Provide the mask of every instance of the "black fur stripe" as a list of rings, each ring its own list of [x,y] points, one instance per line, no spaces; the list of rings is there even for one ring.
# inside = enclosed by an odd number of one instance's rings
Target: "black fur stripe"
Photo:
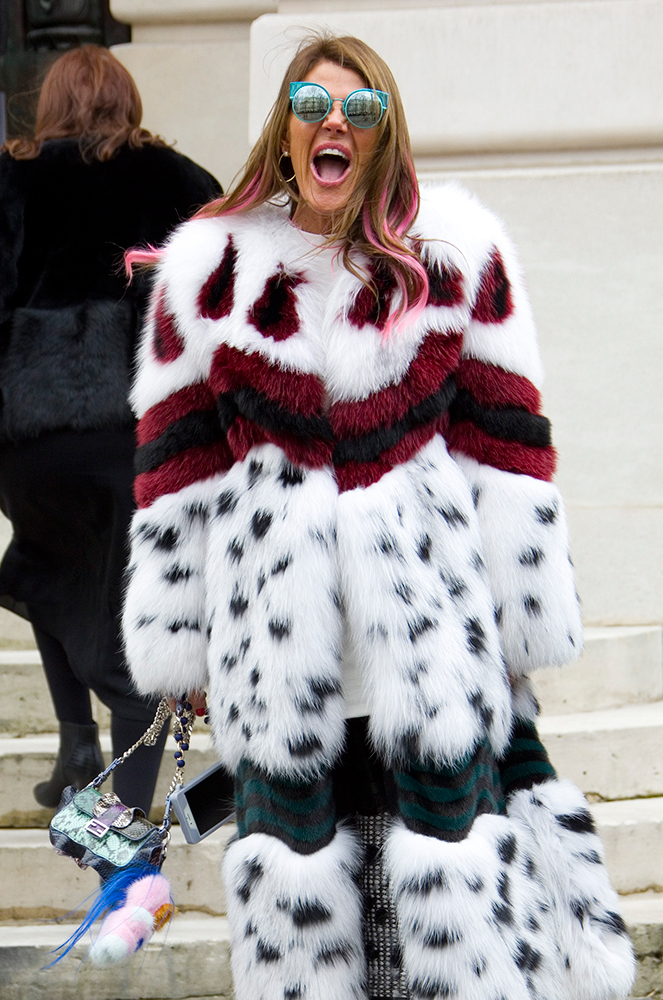
[[[510,743],[500,763],[501,780],[507,797],[517,790],[528,789],[535,785],[556,778],[556,773],[550,761],[546,750],[540,740],[535,725],[529,722],[517,721],[513,730]]]
[[[218,399],[218,408],[228,415],[225,420],[230,419],[231,409],[231,398],[236,413],[241,415],[269,431],[282,434],[289,434],[302,439],[318,439],[329,441],[333,436],[329,422],[325,417],[305,415],[293,412],[266,397],[263,393],[248,386],[232,394],[221,394]]]
[[[178,454],[192,447],[208,446],[217,442],[223,437],[216,411],[199,411],[190,413],[173,423],[156,439],[137,448],[134,466],[136,475],[153,471]]]
[[[329,441],[333,440],[333,432],[327,418],[323,416],[308,416],[292,411],[270,399],[254,388],[246,387],[236,392],[220,394],[217,399],[220,429],[226,434],[237,415],[241,415],[269,431],[281,434],[288,434],[298,439]],[[450,375],[445,382],[437,391],[409,410],[401,420],[391,426],[370,432],[358,438],[340,441],[334,446],[333,463],[339,465],[351,462],[368,462],[377,460],[383,452],[397,445],[407,433],[440,417],[448,410],[456,392],[454,377]]]
[[[364,463],[377,461],[383,452],[396,446],[407,433],[440,417],[448,410],[456,394],[456,387],[454,378],[451,374],[437,391],[410,409],[401,420],[389,427],[380,428],[355,439],[347,439],[337,442],[333,452],[333,465],[341,465],[351,462]]]
[[[482,406],[466,389],[460,389],[450,408],[450,415],[453,423],[468,420],[493,437],[507,441],[513,441],[526,445],[542,448],[550,447],[552,445],[550,423],[545,416],[532,414],[523,408],[517,407],[490,408]]]
[[[217,409],[219,424],[221,431],[226,434],[239,412],[234,400],[234,394],[230,393],[221,393],[217,398]]]

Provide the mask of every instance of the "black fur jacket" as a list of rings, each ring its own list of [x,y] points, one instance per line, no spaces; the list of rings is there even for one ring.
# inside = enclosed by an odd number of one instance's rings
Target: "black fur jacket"
[[[54,429],[92,430],[131,426],[133,418],[127,402],[136,336],[149,289],[147,278],[137,277],[128,287],[123,268],[123,251],[137,245],[160,245],[175,226],[221,192],[214,176],[171,148],[149,145],[136,150],[124,145],[109,162],[83,162],[76,138],[48,140],[37,159],[16,161],[6,153],[0,155],[0,387],[3,401],[0,440],[22,441]]]

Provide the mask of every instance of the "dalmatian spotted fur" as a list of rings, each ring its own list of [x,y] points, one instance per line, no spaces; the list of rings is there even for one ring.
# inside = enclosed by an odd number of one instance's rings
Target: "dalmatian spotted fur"
[[[336,757],[345,738],[340,664],[342,629],[336,534],[336,489],[328,470],[296,471],[273,445],[254,449],[249,460],[235,465],[217,487],[209,518],[207,571],[210,632],[208,656],[209,690],[214,735],[228,767],[235,770],[243,756],[266,771],[292,777],[310,777]]]
[[[453,763],[488,733],[498,754],[504,747],[510,731],[510,699],[493,612],[493,604],[485,579],[480,535],[468,485],[438,437],[417,458],[387,474],[377,488],[347,492],[339,500],[339,542],[343,579],[343,590],[354,655],[363,672],[365,693],[374,738],[387,759],[396,760],[412,754]]]
[[[453,845],[411,832],[398,822],[392,830],[386,850],[386,863],[397,908],[405,962],[413,998],[431,1000],[495,1000],[503,996],[511,1000],[611,1000],[627,996],[634,976],[634,961],[624,925],[617,912],[618,900],[605,871],[601,843],[595,834],[583,795],[567,781],[551,781],[528,791],[515,792],[510,801],[507,816],[479,816],[466,840]]]
[[[205,689],[207,682],[206,608],[204,574],[207,523],[212,483],[192,486],[178,494],[161,496],[152,507],[136,512],[131,531],[131,559],[127,570],[123,625],[126,654],[129,663],[141,663],[142,671],[133,673],[135,683],[140,693],[180,694],[187,690]]]
[[[361,926],[362,901],[354,877],[360,861],[360,852],[354,836],[349,830],[339,829],[329,846],[307,857],[296,854],[278,840],[263,834],[253,834],[230,845],[226,852],[223,867],[232,940],[232,968],[237,997],[260,1000],[367,1000],[364,986],[365,976]]]
[[[497,750],[508,736],[508,693],[502,655],[511,674],[575,658],[582,640],[563,510],[556,487],[536,476],[497,469],[456,449],[451,460],[439,435],[390,468],[347,473],[339,496],[336,468],[307,468],[306,457],[294,462],[277,443],[257,442],[215,469],[197,456],[201,472],[191,471],[198,427],[209,430],[216,400],[208,379],[223,349],[232,365],[246,358],[266,421],[275,406],[293,409],[292,424],[309,433],[308,415],[295,413],[304,392],[313,420],[325,419],[321,405],[346,407],[345,424],[375,419],[380,412],[403,413],[392,397],[431,330],[450,342],[463,330],[461,356],[486,367],[487,377],[527,379],[536,387],[541,378],[534,328],[515,252],[499,221],[460,188],[449,185],[424,192],[416,227],[431,275],[454,274],[458,291],[429,305],[413,323],[387,338],[371,323],[356,327],[352,306],[363,285],[343,267],[322,297],[290,222],[270,206],[241,217],[195,220],[174,233],[157,272],[154,305],[148,318],[132,400],[142,426],[159,424],[146,446],[153,454],[145,478],[163,476],[148,486],[146,506],[136,514],[124,625],[128,660],[139,691],[156,694],[208,686],[218,743],[232,767],[244,751],[269,770],[304,773],[334,759],[340,742],[339,649],[344,628],[346,649],[356,653],[371,706],[373,736],[387,759],[397,758],[414,739],[423,754],[449,761],[466,750],[485,729]],[[497,256],[511,284],[500,311],[477,303],[486,292],[489,261]],[[261,332],[255,304],[279,273],[290,276],[276,296],[290,318],[280,326],[274,302]],[[169,332],[182,346],[167,364],[152,346],[160,310],[168,313]],[[232,280],[214,307],[201,305],[201,295],[225,259],[233,262]],[[304,481],[286,490],[278,481],[280,464],[289,462]],[[165,469],[180,461],[184,474],[151,471],[162,448]],[[246,489],[251,468],[264,467],[263,479]],[[236,497],[236,505],[219,516],[225,491]],[[232,557],[233,541],[242,538],[243,558]],[[191,413],[182,405],[187,393],[197,395]],[[157,539],[178,539],[169,553]]]
[[[497,469],[490,468],[456,453],[455,458],[473,490],[484,545],[483,552],[499,625],[501,646],[511,672],[525,674],[540,667],[565,664],[582,650],[582,624],[572,576],[569,570],[568,537],[562,499],[553,485],[531,477],[516,477]]]

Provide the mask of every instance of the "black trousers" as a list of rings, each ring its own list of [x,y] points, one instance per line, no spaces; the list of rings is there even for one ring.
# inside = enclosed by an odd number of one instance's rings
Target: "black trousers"
[[[149,725],[156,709],[156,701],[143,699],[134,691],[124,659],[120,637],[120,618],[123,595],[123,578],[128,552],[127,538],[134,507],[133,488],[134,429],[77,432],[68,430],[44,433],[36,439],[0,446],[0,507],[12,523],[14,535],[0,567],[0,604],[32,621],[58,720],[83,725],[91,723],[90,690],[111,710],[113,746],[116,755],[127,749]],[[142,748],[113,776],[117,790],[129,805],[150,806],[165,735],[156,748]]]

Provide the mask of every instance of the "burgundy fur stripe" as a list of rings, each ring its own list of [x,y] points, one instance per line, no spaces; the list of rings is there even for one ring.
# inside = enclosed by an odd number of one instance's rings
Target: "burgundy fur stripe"
[[[299,319],[297,311],[297,302],[294,290],[304,279],[299,275],[291,275],[281,271],[268,279],[261,295],[248,312],[248,321],[266,338],[270,337],[277,341],[285,340],[299,330]]]
[[[456,366],[461,346],[462,336],[458,334],[445,335],[431,331],[426,336],[400,384],[388,386],[365,399],[334,403],[330,409],[329,418],[333,432],[338,439],[358,437],[377,428],[390,426],[403,418],[408,411],[438,390]]]
[[[136,432],[137,442],[139,447],[158,438],[170,425],[192,412],[201,411],[216,410],[216,398],[207,384],[201,382],[184,387],[149,409],[138,423]]]
[[[427,261],[425,265],[429,283],[428,305],[440,307],[449,307],[461,304],[464,298],[463,275],[452,265],[448,265],[431,261]]]
[[[267,432],[259,425],[241,416],[236,416],[227,433],[227,441],[235,461],[243,461],[250,449],[268,441]]]
[[[235,460],[240,461],[244,459],[252,447],[268,442],[278,445],[292,464],[312,469],[331,465],[331,443],[314,438],[306,439],[283,433],[272,432],[244,417],[238,415],[227,433],[227,439]]]
[[[383,452],[379,460],[375,462],[361,463],[350,462],[333,468],[340,493],[359,487],[367,487],[378,481],[385,474],[398,465],[408,461],[438,433],[439,421],[435,422],[413,430],[407,433],[396,446]]]
[[[207,447],[193,447],[175,456],[154,471],[137,475],[134,484],[134,493],[137,504],[141,508],[148,507],[162,495],[175,493],[189,485],[210,478],[215,475],[226,471],[232,466],[234,459],[227,445],[223,440]]]
[[[494,248],[489,261],[483,271],[480,280],[480,287],[472,314],[472,318],[481,323],[491,324],[503,322],[513,311],[513,304],[510,283],[507,276],[502,258],[498,250]]]
[[[386,324],[389,314],[392,297],[396,286],[395,280],[391,272],[386,265],[379,267],[373,265],[371,269],[371,278],[374,288],[363,285],[358,293],[348,314],[348,321],[357,328],[361,328],[367,324],[375,326],[382,332]]]
[[[541,406],[540,393],[528,379],[499,367],[470,358],[461,360],[455,375],[458,388],[468,390],[477,402],[486,407],[507,406],[521,407],[533,414],[539,414]]]
[[[175,318],[166,308],[164,291],[162,290],[158,296],[154,318],[155,326],[153,344],[153,349],[156,359],[163,363],[169,363],[177,359],[183,352],[185,348],[184,342],[178,331]]]
[[[231,235],[229,238],[220,265],[212,272],[199,293],[198,304],[199,313],[203,317],[217,320],[231,313],[234,302],[235,268],[237,256],[237,252]]]
[[[262,393],[268,398],[294,413],[310,416],[322,412],[325,395],[323,384],[317,376],[300,372],[288,371],[269,361],[256,351],[249,354],[222,343],[215,353],[211,366],[210,383],[214,394],[231,393],[248,386]]]
[[[540,448],[522,444],[514,441],[505,441],[492,437],[469,421],[462,421],[451,426],[446,435],[449,450],[457,450],[481,463],[489,465],[504,471],[528,475],[538,479],[549,481],[554,475],[556,463],[556,453],[553,447]]]

